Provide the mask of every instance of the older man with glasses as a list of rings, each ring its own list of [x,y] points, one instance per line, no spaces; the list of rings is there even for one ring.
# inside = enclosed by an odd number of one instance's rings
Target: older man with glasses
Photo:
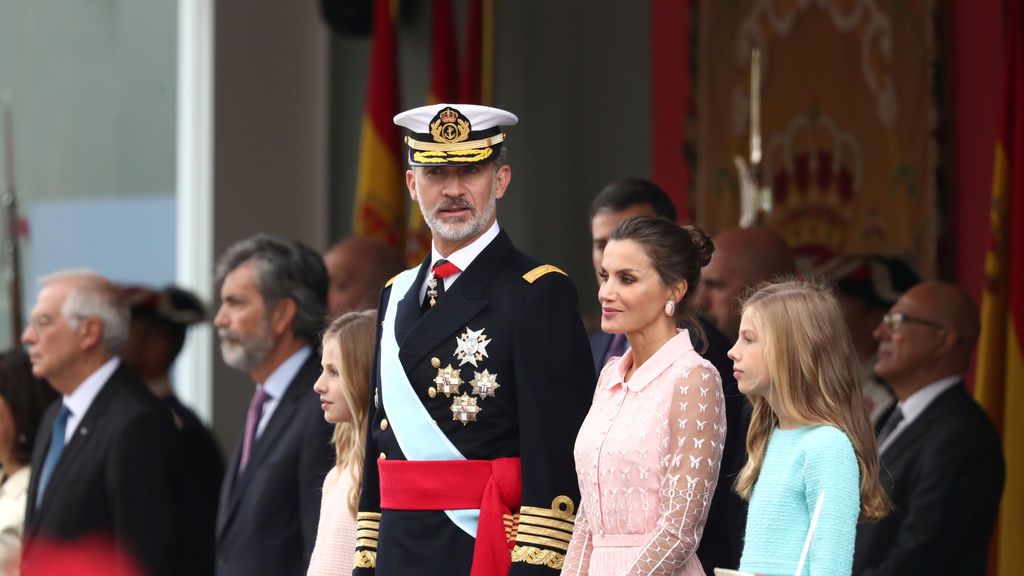
[[[1002,491],[1005,471],[999,439],[989,418],[964,389],[962,375],[968,368],[980,329],[976,304],[959,288],[947,283],[927,282],[914,286],[897,300],[874,333],[879,343],[875,373],[890,385],[898,401],[888,417],[882,419],[878,432],[882,483],[894,505],[894,512],[878,523],[859,526],[853,572],[860,576],[890,574],[912,575],[936,574],[985,575],[988,549]]]

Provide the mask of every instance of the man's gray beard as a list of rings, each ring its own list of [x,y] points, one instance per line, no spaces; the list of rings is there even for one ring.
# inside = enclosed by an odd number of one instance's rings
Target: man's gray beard
[[[220,337],[220,347],[223,359],[228,366],[244,372],[250,372],[261,364],[265,359],[273,345],[273,341],[269,334],[269,327],[265,326],[257,335],[241,338],[235,332],[225,329],[220,329],[218,333]],[[237,342],[229,340],[226,336],[232,336]]]
[[[473,209],[473,213],[464,222],[446,222],[434,214],[430,214],[425,210],[420,196],[419,204],[423,217],[433,235],[447,241],[460,241],[474,236],[482,232],[484,227],[492,218],[496,211],[496,200],[495,193],[497,185],[496,180],[492,192],[481,210]],[[437,213],[442,208],[443,203],[439,203],[436,208]]]

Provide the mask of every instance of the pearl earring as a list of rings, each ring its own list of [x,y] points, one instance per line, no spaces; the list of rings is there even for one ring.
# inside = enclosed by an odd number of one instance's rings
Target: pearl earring
[[[676,304],[673,300],[669,299],[666,303],[664,310],[666,315],[670,317],[674,316]]]

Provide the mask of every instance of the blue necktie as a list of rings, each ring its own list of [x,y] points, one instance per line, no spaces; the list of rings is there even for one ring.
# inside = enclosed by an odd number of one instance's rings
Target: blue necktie
[[[59,460],[65,445],[65,439],[67,423],[69,417],[71,413],[67,406],[62,405],[53,425],[50,446],[43,467],[38,488],[36,505],[38,506],[41,501],[48,482]]]

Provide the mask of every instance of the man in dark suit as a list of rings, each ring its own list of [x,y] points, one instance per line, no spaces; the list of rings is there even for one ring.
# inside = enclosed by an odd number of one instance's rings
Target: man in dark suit
[[[475,574],[557,574],[562,566],[580,501],[572,447],[593,395],[595,377],[572,282],[556,267],[540,264],[516,249],[496,221],[496,201],[505,194],[512,172],[503,155],[501,127],[516,123],[514,114],[483,106],[454,104],[422,107],[397,115],[395,122],[411,130],[407,185],[433,235],[432,251],[422,264],[395,277],[381,295],[381,317],[358,526],[354,574],[452,576]]]
[[[979,335],[979,319],[974,303],[962,290],[951,284],[928,282],[912,287],[897,300],[874,333],[879,342],[875,372],[889,384],[899,401],[889,416],[883,420],[878,433],[882,483],[895,509],[878,523],[858,526],[853,573],[862,576],[936,574],[985,575],[990,540],[1002,492],[1005,471],[999,438],[988,416],[965,391],[961,375],[969,367],[972,350]]]
[[[701,316],[699,320],[704,340],[698,332],[693,334],[695,348],[716,367],[721,377],[726,407],[727,431],[719,479],[697,554],[706,573],[711,574],[715,567],[738,568],[741,551],[747,504],[732,490],[736,476],[746,460],[745,438],[749,416],[748,403],[739,391],[733,374],[732,363],[726,354],[732,345],[714,326]],[[593,200],[591,206],[592,257],[596,276],[600,277],[601,262],[608,239],[618,225],[629,218],[641,216],[660,216],[676,222],[677,214],[672,201],[660,187],[645,179],[623,179],[608,184]],[[622,334],[607,334],[599,329],[589,337],[595,369],[599,374],[605,363],[614,356],[621,356],[628,344]]]
[[[37,554],[53,554],[46,542],[72,542],[92,537],[112,539],[114,545],[140,564],[147,574],[178,574],[179,535],[176,515],[179,499],[177,445],[170,413],[122,363],[118,356],[128,333],[128,310],[120,301],[118,289],[105,279],[91,273],[66,273],[46,278],[21,341],[29,346],[34,375],[46,379],[64,397],[47,409],[32,456],[32,476],[27,497],[23,567],[30,571]]]
[[[218,576],[305,575],[314,546],[324,477],[334,464],[334,450],[329,443],[333,428],[324,421],[318,398],[311,390],[320,373],[319,355],[314,352],[325,315],[327,276],[321,256],[304,246],[267,235],[257,235],[231,246],[219,261],[217,274],[222,304],[215,318],[224,362],[248,374],[256,386],[244,429],[229,463],[222,489],[216,529]]]
[[[163,402],[172,413],[177,430],[180,450],[189,473],[183,475],[182,496],[183,500],[179,515],[182,544],[188,554],[182,556],[181,572],[193,576],[213,575],[214,571],[214,537],[219,496],[225,468],[223,455],[211,432],[193,411],[183,404],[175,394],[170,379],[171,369],[184,344],[189,326],[206,320],[206,309],[196,295],[180,288],[169,286],[159,291],[141,286],[122,287],[122,296],[131,313],[129,336],[122,355],[124,363],[138,375],[154,395]]]

